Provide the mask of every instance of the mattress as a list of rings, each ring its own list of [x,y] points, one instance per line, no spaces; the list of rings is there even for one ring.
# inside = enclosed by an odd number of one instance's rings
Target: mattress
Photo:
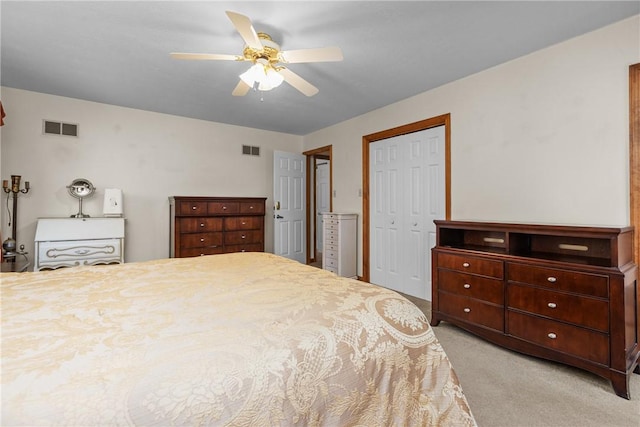
[[[237,253],[190,258],[166,259],[117,265],[77,267],[31,273],[2,273],[1,278],[2,353],[1,358],[2,426],[71,425],[82,426],[119,425],[332,426],[472,426],[477,425],[449,360],[423,314],[414,304],[391,290],[348,278],[267,253]]]

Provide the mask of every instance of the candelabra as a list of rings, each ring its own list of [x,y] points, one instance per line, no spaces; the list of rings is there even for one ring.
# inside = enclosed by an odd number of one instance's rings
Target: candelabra
[[[9,213],[9,223],[12,227],[12,236],[6,239],[3,243],[4,256],[8,258],[12,258],[15,260],[16,253],[17,229],[17,210],[18,194],[21,193],[26,194],[30,188],[29,182],[25,180],[24,189],[20,189],[21,176],[17,175],[11,175],[11,186],[9,186],[8,180],[3,180],[3,191],[8,194],[11,193],[13,198],[13,205],[12,212]],[[8,210],[9,196],[7,196],[7,212]]]

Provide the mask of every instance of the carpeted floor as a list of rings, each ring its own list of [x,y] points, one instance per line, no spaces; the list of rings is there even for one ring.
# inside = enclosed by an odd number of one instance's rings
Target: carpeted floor
[[[607,426],[640,427],[640,375],[633,374],[630,386],[631,400],[620,398],[614,392],[609,381],[585,371],[560,364],[520,354],[489,343],[446,322],[441,322],[439,326],[432,328],[450,359],[458,376],[477,422],[480,427],[523,427],[534,426],[557,427],[596,427]],[[431,302],[404,295],[420,307],[427,317],[431,317]]]

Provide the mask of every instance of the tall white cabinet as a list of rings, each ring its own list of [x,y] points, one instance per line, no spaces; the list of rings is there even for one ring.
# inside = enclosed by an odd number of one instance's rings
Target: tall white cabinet
[[[322,264],[323,268],[344,277],[357,278],[357,214],[351,213],[338,213],[329,212],[322,213],[323,225],[323,239]]]

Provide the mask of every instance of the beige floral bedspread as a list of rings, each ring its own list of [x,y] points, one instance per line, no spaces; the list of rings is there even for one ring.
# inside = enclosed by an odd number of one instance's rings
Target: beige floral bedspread
[[[265,253],[243,253],[103,266],[71,268],[39,273],[3,273],[1,277],[1,372],[2,426],[74,425],[79,426],[118,425],[200,426],[204,425],[255,426],[293,425],[326,426],[471,426],[476,424],[449,361],[420,310],[397,293]]]

